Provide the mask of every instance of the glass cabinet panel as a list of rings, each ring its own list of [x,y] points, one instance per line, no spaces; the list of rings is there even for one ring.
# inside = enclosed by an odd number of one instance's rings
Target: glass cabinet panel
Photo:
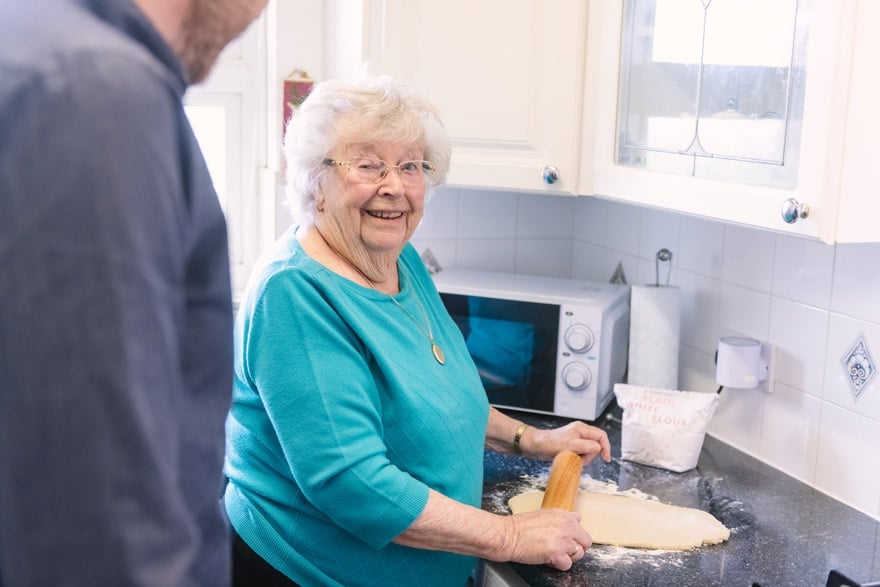
[[[625,0],[617,130],[616,163],[677,174],[793,189],[796,184],[805,83],[806,46],[810,0]]]

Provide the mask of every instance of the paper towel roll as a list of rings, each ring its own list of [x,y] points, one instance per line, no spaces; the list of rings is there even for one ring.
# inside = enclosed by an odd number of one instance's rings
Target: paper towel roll
[[[648,387],[678,390],[678,375],[681,309],[680,304],[680,291],[678,287],[645,285],[631,287],[631,313],[629,350],[628,383]]]

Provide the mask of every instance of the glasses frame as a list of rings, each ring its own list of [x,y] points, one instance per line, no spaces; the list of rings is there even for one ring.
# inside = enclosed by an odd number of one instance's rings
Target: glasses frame
[[[402,161],[395,166],[381,159],[373,157],[355,157],[349,160],[341,161],[330,158],[326,158],[321,162],[325,165],[340,168],[345,168],[348,172],[352,172],[352,164],[359,160],[380,163],[381,165],[378,170],[379,176],[374,180],[363,176],[362,172],[355,166],[355,174],[362,182],[369,183],[379,184],[386,178],[391,169],[396,170],[401,182],[408,185],[433,185],[432,179],[437,170],[435,165],[429,161],[425,160],[412,160]],[[422,182],[414,183],[401,171],[401,167],[410,164],[415,164],[420,171],[418,175]]]

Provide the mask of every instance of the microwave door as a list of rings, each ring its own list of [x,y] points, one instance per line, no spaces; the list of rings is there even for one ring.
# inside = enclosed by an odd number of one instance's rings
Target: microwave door
[[[463,334],[469,351],[478,371],[490,402],[494,405],[536,411],[551,412],[553,408],[556,344],[556,333],[558,322],[558,306],[546,304],[451,294],[441,294],[444,302]]]

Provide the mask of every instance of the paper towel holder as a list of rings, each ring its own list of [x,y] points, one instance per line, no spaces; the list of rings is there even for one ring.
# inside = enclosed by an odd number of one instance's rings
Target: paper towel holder
[[[716,382],[719,386],[737,389],[754,389],[767,379],[769,372],[769,360],[761,342],[753,338],[742,336],[722,336],[719,341],[716,359]]]

